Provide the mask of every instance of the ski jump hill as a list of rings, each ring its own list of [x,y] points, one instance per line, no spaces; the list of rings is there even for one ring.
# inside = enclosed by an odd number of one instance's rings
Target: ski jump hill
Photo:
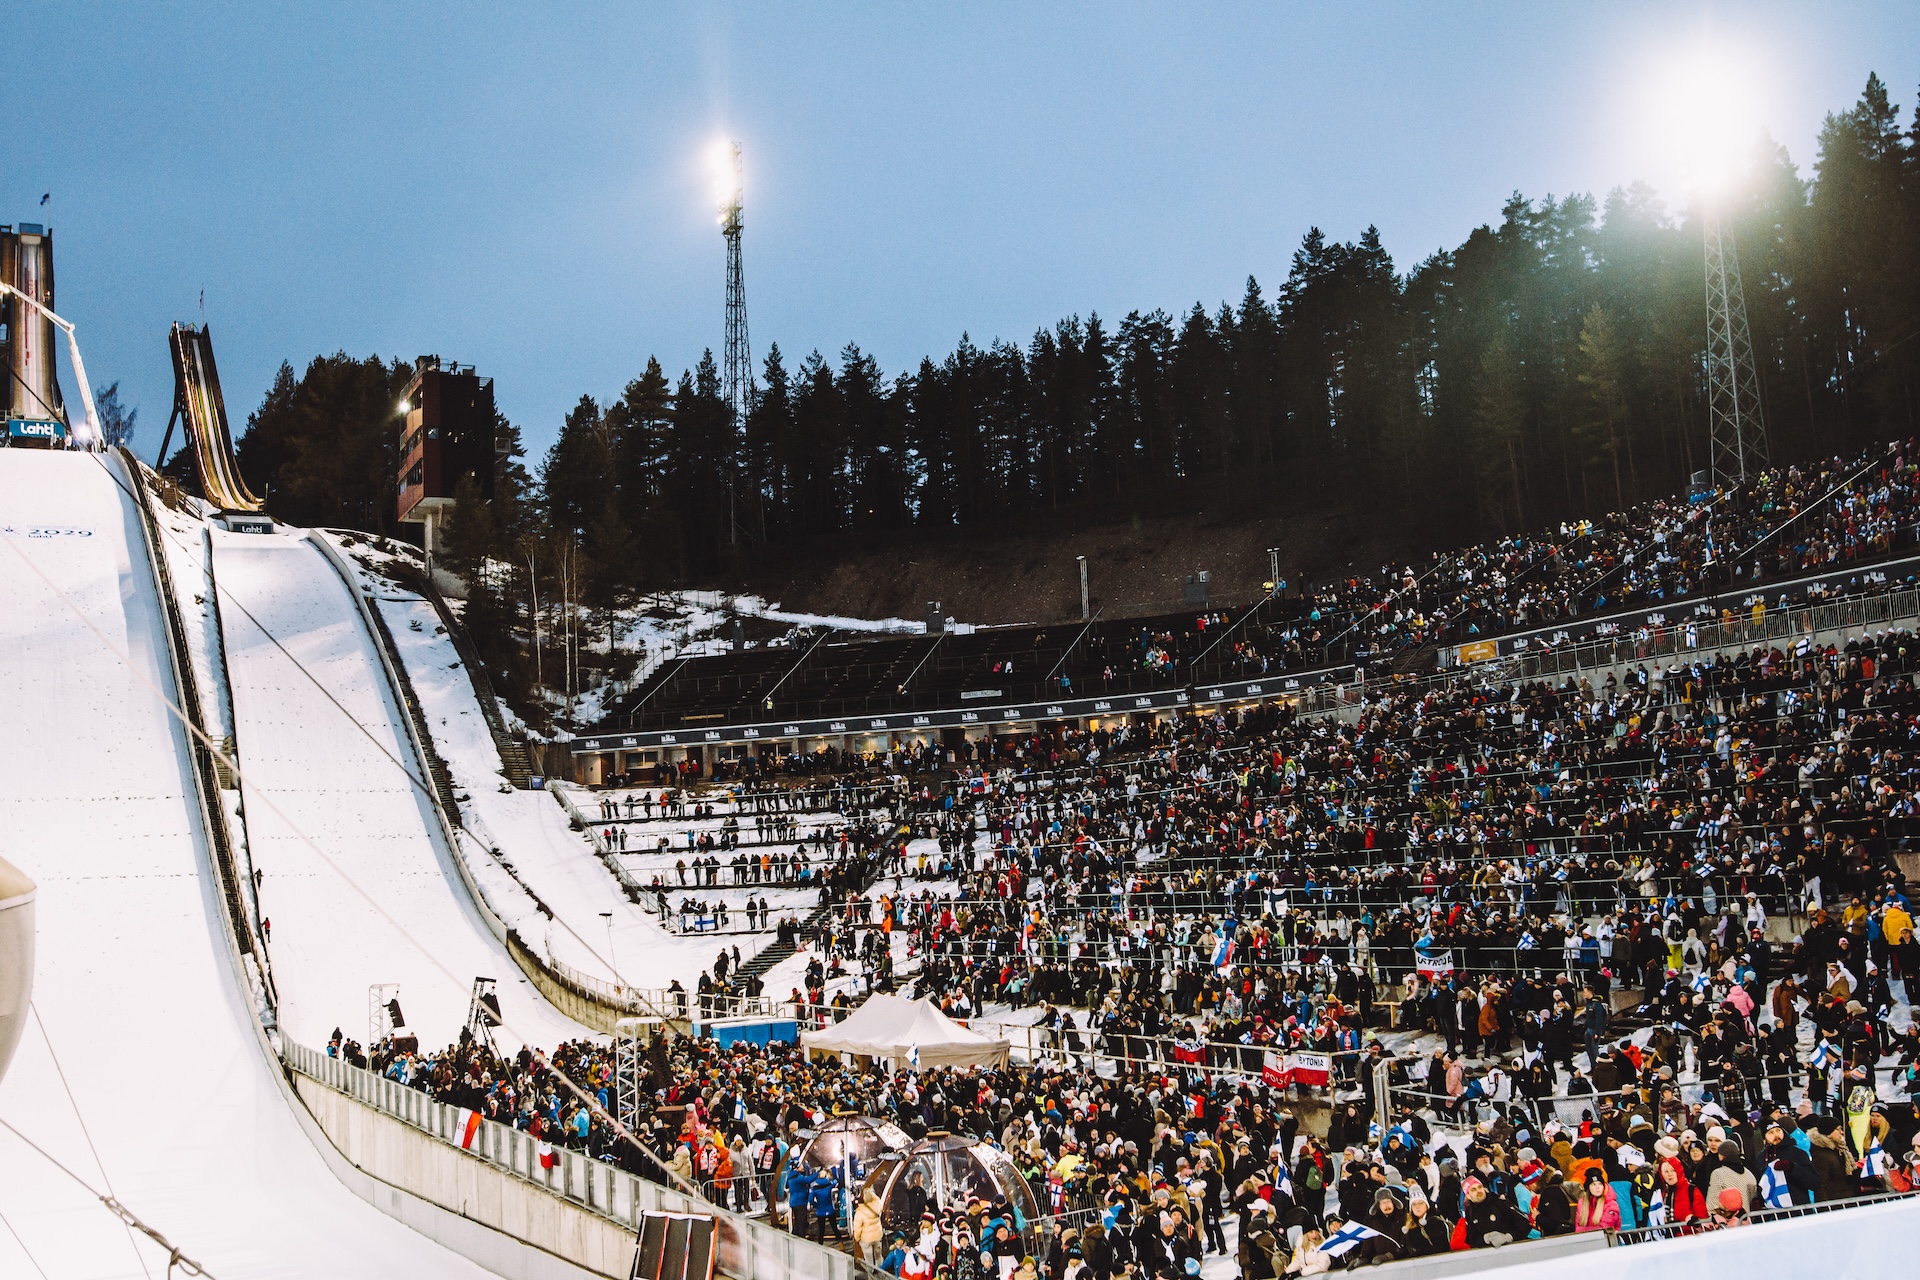
[[[478,1028],[508,1054],[596,1034],[619,1012],[571,994],[514,934],[542,920],[540,905],[493,851],[478,850],[443,775],[381,607],[336,541],[244,511],[215,512],[166,485],[124,451],[0,449],[0,740],[13,764],[0,788],[0,855],[38,884],[37,970],[26,1032],[0,1089],[0,1276],[145,1277],[165,1274],[176,1253],[213,1277],[504,1276],[527,1280],[628,1276],[637,1228],[649,1213],[713,1216],[718,1273],[738,1278],[853,1280],[854,1260],[713,1207],[665,1174],[647,1180],[450,1107],[325,1052],[335,1033],[365,1043],[390,1029],[389,998],[404,1005],[404,1029],[432,1050]],[[551,798],[520,792],[547,827],[567,819]]]
[[[254,996],[226,938],[184,730],[166,703],[179,700],[132,478],[116,457],[95,453],[0,450],[0,741],[11,764],[0,797],[0,843],[40,886],[35,1013],[0,1094],[0,1118],[158,1229],[215,1276],[329,1277],[347,1274],[478,1276],[486,1272],[371,1207],[339,1180],[297,1122],[277,1067],[261,1050]],[[9,1135],[0,1133],[0,1206],[12,1231],[0,1234],[0,1275],[132,1278],[165,1273],[167,1254],[150,1240],[115,1222],[92,1196]],[[344,970],[366,948],[342,936],[338,949]],[[448,894],[449,927],[467,928]],[[364,1007],[364,989],[342,1012]]]

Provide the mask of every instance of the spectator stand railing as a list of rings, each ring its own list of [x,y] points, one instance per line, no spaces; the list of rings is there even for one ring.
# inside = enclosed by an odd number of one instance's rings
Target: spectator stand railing
[[[1333,712],[1356,705],[1368,687],[1406,694],[1467,679],[1499,683],[1571,677],[1661,659],[1701,659],[1787,640],[1789,649],[1800,639],[1890,626],[1920,618],[1920,590],[1908,588],[1830,602],[1773,609],[1757,620],[1749,614],[1724,622],[1717,617],[1694,620],[1684,616],[1650,633],[1626,632],[1598,640],[1552,646],[1543,643],[1507,656],[1414,677],[1384,677],[1377,680],[1314,686],[1302,691],[1300,711]],[[1676,602],[1676,615],[1692,602]]]
[[[1838,1211],[1911,1200],[1920,1192],[1885,1192],[1836,1200],[1754,1210],[1746,1215],[1747,1222],[1752,1225],[1791,1220]],[[1689,1223],[1628,1229],[1610,1230],[1606,1232],[1610,1245],[1621,1246],[1667,1239],[1676,1239],[1704,1233],[1706,1229],[1689,1229]]]
[[[513,1178],[638,1233],[643,1214],[672,1213],[711,1217],[716,1221],[717,1271],[736,1280],[889,1280],[884,1274],[851,1256],[807,1242],[769,1224],[721,1208],[709,1202],[640,1177],[566,1147],[552,1146],[552,1167],[542,1167],[538,1141],[529,1134],[491,1120],[481,1120],[472,1143],[461,1152]],[[281,1054],[288,1069],[460,1150],[460,1108],[436,1101],[422,1091],[284,1039]]]

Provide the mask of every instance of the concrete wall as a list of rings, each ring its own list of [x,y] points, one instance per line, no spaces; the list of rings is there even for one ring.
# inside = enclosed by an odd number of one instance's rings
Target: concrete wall
[[[510,1280],[582,1280],[591,1275],[626,1280],[633,1257],[633,1230],[513,1176],[318,1082],[295,1073],[297,1092],[328,1141],[353,1167],[395,1190],[384,1198],[377,1188],[371,1198],[376,1206]],[[407,1201],[422,1200],[471,1224],[471,1232],[451,1231],[443,1215],[409,1213]],[[466,1235],[458,1245],[448,1236]]]

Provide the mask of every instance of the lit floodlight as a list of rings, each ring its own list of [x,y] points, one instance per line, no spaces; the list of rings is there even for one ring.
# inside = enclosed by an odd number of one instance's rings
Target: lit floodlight
[[[398,403],[397,410],[399,414],[404,415],[408,413],[412,407],[408,399],[403,398]]]
[[[1662,69],[1658,88],[1650,103],[1655,131],[1662,138],[1687,191],[1707,199],[1719,195],[1732,185],[1751,156],[1760,127],[1760,104],[1757,89],[1763,79],[1751,61],[1718,42],[1702,44],[1670,60]]]
[[[738,142],[722,140],[715,144],[711,158],[716,203],[718,207],[718,220],[724,225],[730,217],[738,216],[742,195],[742,180],[740,150]]]

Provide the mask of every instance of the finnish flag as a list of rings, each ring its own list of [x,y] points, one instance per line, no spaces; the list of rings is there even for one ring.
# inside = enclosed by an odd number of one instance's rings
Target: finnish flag
[[[1863,1163],[1863,1177],[1878,1177],[1886,1175],[1890,1171],[1891,1162],[1878,1141],[1874,1141],[1867,1150]]]
[[[1664,1197],[1664,1189],[1656,1186],[1648,1205],[1648,1217],[1647,1226],[1652,1227],[1659,1227],[1667,1224],[1667,1209]]]
[[[1769,1163],[1763,1171],[1759,1187],[1761,1197],[1767,1208],[1786,1208],[1793,1203],[1786,1176]]]
[[[1341,1256],[1366,1239],[1380,1237],[1380,1233],[1356,1221],[1344,1224],[1341,1229],[1327,1238],[1321,1247],[1321,1251],[1332,1256]]]
[[[1822,1039],[1816,1045],[1810,1059],[1810,1065],[1817,1070],[1825,1070],[1830,1066],[1833,1056],[1827,1040]]]
[[[1691,981],[1692,990],[1697,993],[1704,994],[1711,988],[1711,977],[1703,971],[1695,974]]]
[[[917,1043],[915,1044],[910,1044],[908,1052],[906,1056],[910,1065],[917,1070],[920,1062],[920,1055]]]
[[[1296,1191],[1284,1162],[1276,1162],[1276,1171],[1273,1184],[1273,1189],[1276,1194],[1284,1194],[1292,1201],[1297,1202],[1298,1197]]]

